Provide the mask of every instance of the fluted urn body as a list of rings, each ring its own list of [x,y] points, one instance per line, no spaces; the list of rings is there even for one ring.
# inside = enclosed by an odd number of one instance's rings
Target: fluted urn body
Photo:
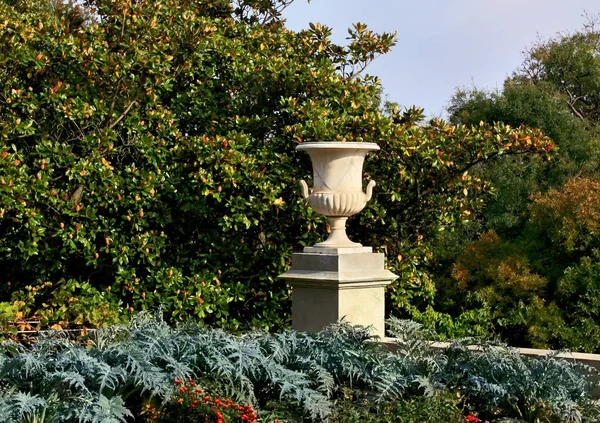
[[[309,154],[313,167],[313,188],[311,193],[305,181],[300,181],[303,196],[315,211],[328,217],[330,224],[331,231],[327,240],[315,245],[315,247],[326,248],[345,248],[360,247],[361,244],[350,241],[346,233],[345,225],[347,218],[360,212],[371,198],[375,182],[370,180],[364,193],[363,191],[362,178],[362,171],[365,158],[369,151],[380,150],[375,143],[349,142],[310,142],[297,145],[296,150],[305,151]]]

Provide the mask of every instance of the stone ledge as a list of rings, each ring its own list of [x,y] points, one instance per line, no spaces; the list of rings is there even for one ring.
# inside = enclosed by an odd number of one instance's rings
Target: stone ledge
[[[277,277],[285,280],[293,287],[311,287],[325,289],[343,289],[369,287],[386,286],[392,282],[397,276],[386,270],[364,272],[359,271],[353,272],[334,272],[303,270],[291,270]]]
[[[383,278],[391,277],[391,281],[398,277],[385,269],[385,260],[384,255],[380,253],[364,252],[365,253],[341,254],[294,253],[293,252],[291,270],[280,277],[288,274],[291,272],[320,272],[339,273],[342,277],[346,278],[345,274],[352,279],[357,277],[363,275],[367,278],[373,279],[372,275],[382,275]]]
[[[332,255],[358,254],[365,253],[372,253],[372,247],[363,247],[361,246],[357,247],[335,248],[316,247],[304,247],[303,252],[311,254]]]

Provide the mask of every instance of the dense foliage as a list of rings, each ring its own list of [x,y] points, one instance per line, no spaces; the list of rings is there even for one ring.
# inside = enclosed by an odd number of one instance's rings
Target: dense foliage
[[[597,240],[600,217],[598,206],[600,121],[596,112],[600,69],[597,19],[592,18],[582,31],[540,42],[531,48],[522,67],[506,81],[503,92],[488,93],[477,90],[457,92],[451,107],[451,121],[456,123],[491,122],[500,121],[514,125],[524,124],[541,128],[557,144],[558,152],[553,161],[543,161],[533,156],[509,158],[501,162],[490,161],[474,170],[475,174],[491,182],[497,189],[495,197],[472,224],[455,234],[438,239],[437,257],[441,260],[437,287],[446,294],[437,302],[437,327],[450,336],[470,334],[497,334],[517,345],[558,348],[563,347],[581,351],[600,351],[597,323],[600,311],[597,304],[599,246]]]
[[[0,292],[6,314],[41,319],[43,323],[98,325],[121,321],[133,312],[162,306],[170,319],[182,320],[191,316],[229,328],[252,326],[277,329],[289,323],[288,289],[275,277],[288,269],[291,253],[326,236],[326,221],[307,206],[297,193],[296,180],[310,176],[309,158],[293,152],[297,142],[321,140],[376,141],[383,149],[367,161],[366,173],[380,184],[375,198],[349,228],[354,239],[387,252],[390,267],[402,276],[391,290],[391,305],[401,310],[421,309],[432,302],[434,288],[427,268],[432,256],[422,239],[470,218],[482,205],[490,185],[468,172],[476,164],[502,155],[553,152],[553,144],[538,131],[504,125],[453,126],[441,121],[423,124],[420,110],[382,112],[379,103],[381,88],[376,79],[362,73],[368,63],[394,45],[394,34],[375,34],[360,23],[350,29],[348,46],[333,45],[329,28],[315,23],[301,33],[287,30],[280,13],[291,1],[93,0],[78,6],[43,0],[1,0],[0,5],[0,262]]]
[[[235,336],[218,329],[209,329],[195,325],[169,327],[160,317],[141,314],[127,326],[116,326],[92,332],[86,342],[74,342],[62,331],[48,334],[29,346],[4,341],[0,348],[0,421],[51,422],[73,421],[88,422],[126,422],[130,416],[161,417],[165,412],[173,419],[197,416],[214,420],[251,421],[257,416],[264,421],[324,421],[339,422],[366,421],[383,422],[398,421],[415,422],[430,415],[430,422],[459,422],[466,411],[488,420],[511,417],[531,422],[596,421],[598,409],[591,401],[592,383],[585,380],[591,369],[552,357],[528,360],[509,348],[485,346],[479,351],[468,350],[466,342],[456,343],[445,350],[432,349],[419,325],[409,321],[392,321],[392,331],[399,341],[394,353],[375,342],[365,329],[341,323],[316,334],[287,331],[277,334],[253,332]],[[181,412],[193,405],[189,414]]]

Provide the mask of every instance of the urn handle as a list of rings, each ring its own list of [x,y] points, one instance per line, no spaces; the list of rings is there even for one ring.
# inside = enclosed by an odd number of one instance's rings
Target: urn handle
[[[368,184],[366,190],[366,201],[368,201],[372,198],[373,188],[374,188],[376,184],[375,181],[371,180]]]
[[[299,183],[301,187],[302,193],[302,197],[307,201],[310,195],[308,186],[304,180],[300,180]]]

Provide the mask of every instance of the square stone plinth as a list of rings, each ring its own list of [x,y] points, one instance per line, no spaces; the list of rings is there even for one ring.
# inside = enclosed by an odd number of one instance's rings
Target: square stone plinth
[[[366,247],[361,247],[362,251],[339,251],[311,252],[295,253],[292,257],[292,268],[287,272],[279,276],[292,287],[292,325],[295,330],[315,332],[343,318],[352,324],[373,327],[373,334],[384,337],[385,299],[385,287],[398,277],[384,268],[384,255],[365,251]]]

